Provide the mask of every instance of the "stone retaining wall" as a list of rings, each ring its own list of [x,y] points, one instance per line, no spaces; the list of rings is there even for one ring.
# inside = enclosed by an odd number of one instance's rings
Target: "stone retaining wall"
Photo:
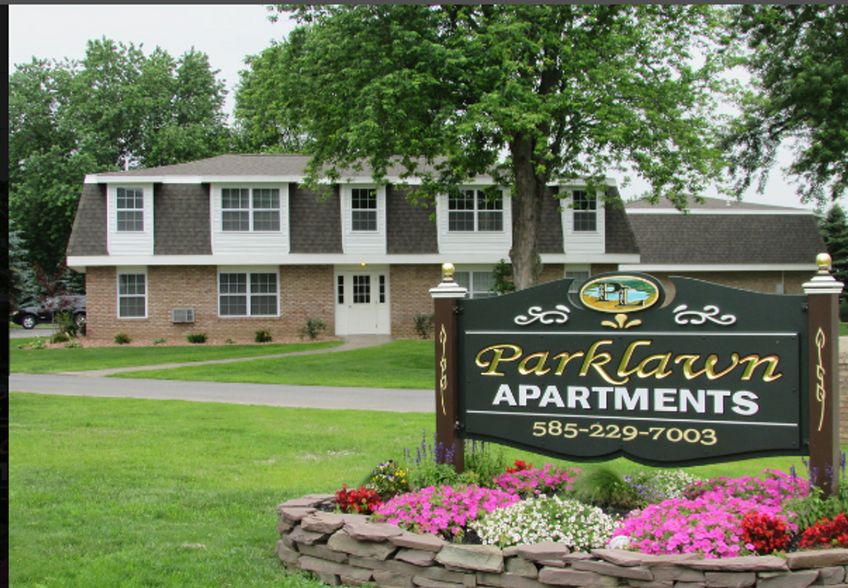
[[[540,588],[559,586],[577,586],[591,588],[804,588],[811,586],[846,588],[847,549],[839,549],[790,553],[784,558],[773,556],[756,556],[720,559],[703,559],[696,555],[653,556],[612,549],[597,549],[587,553],[571,553],[563,545],[552,542],[501,549],[494,546],[452,544],[434,536],[410,533],[393,525],[368,522],[368,516],[327,513],[318,508],[333,503],[334,495],[311,495],[278,505],[280,539],[275,550],[286,566],[316,573],[325,584],[354,586],[371,585],[387,588]]]

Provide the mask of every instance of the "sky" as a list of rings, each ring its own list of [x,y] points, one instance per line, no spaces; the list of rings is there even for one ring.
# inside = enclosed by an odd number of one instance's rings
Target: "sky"
[[[225,107],[228,113],[232,112],[234,91],[239,80],[238,72],[246,68],[244,61],[245,56],[258,54],[275,40],[280,41],[294,26],[283,18],[277,23],[270,23],[265,5],[253,4],[225,5],[204,4],[190,5],[14,5],[9,5],[9,73],[13,72],[16,65],[28,63],[35,57],[42,59],[83,59],[87,40],[105,37],[126,44],[143,45],[144,54],[149,54],[157,45],[176,58],[192,48],[207,54],[213,69],[220,70],[219,79],[223,81],[228,92]],[[752,188],[744,197],[744,201],[799,208],[812,206],[801,204],[793,186],[784,180],[782,171],[775,166],[764,194],[756,194]],[[639,195],[648,188],[644,182],[634,177],[631,186],[619,189],[625,199]],[[792,159],[785,149],[778,162],[785,167]],[[717,197],[715,189],[702,194],[708,197]],[[611,174],[621,185],[623,174]]]

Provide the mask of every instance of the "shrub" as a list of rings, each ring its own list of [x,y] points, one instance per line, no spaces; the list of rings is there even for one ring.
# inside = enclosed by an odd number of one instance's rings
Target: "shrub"
[[[46,349],[47,340],[41,337],[35,337],[31,342],[24,344],[18,345],[18,349],[24,350],[25,349]]]
[[[267,329],[263,329],[255,332],[255,336],[254,339],[256,343],[264,343],[272,341],[272,337],[270,331]]]
[[[614,469],[608,466],[600,466],[592,471],[584,474],[577,480],[575,491],[578,498],[583,501],[597,506],[627,509],[635,508],[639,501],[637,490],[620,474]]]
[[[398,495],[378,508],[372,516],[374,520],[397,525],[404,529],[420,533],[428,533],[440,536],[445,539],[460,542],[469,524],[485,514],[519,501],[516,495],[497,490],[482,488],[475,485],[460,485],[455,488],[451,486],[428,487],[417,491]]]
[[[50,338],[50,343],[61,343],[68,342],[70,338],[66,333],[62,332],[58,332],[53,334]]]
[[[235,341],[231,338],[227,338],[224,343],[230,345],[235,344]]]
[[[495,544],[503,548],[514,545],[552,541],[564,544],[574,551],[588,551],[592,549],[605,547],[616,527],[613,518],[597,507],[588,505],[576,500],[562,499],[557,496],[550,497],[542,495],[538,497],[520,501],[507,507],[494,511],[470,525],[477,532],[484,544]]]
[[[154,338],[153,343],[153,345],[158,345],[163,344],[167,341],[166,340],[165,338]]]
[[[517,468],[511,468],[506,473],[494,478],[495,485],[509,493],[524,497],[531,497],[543,494],[551,494],[572,490],[574,482],[582,471],[578,468],[569,468],[563,469],[557,468],[550,464],[546,464],[543,468],[539,469],[520,461],[516,461]]]
[[[337,491],[335,501],[338,508],[342,513],[359,514],[371,514],[383,503],[376,491],[360,486],[359,490],[348,490],[346,483],[341,490]]]
[[[420,339],[429,339],[433,333],[434,327],[434,314],[416,313],[413,317],[415,333],[416,332]]]
[[[207,333],[193,333],[186,336],[187,341],[192,344],[204,344],[207,340]]]
[[[54,320],[59,330],[59,334],[64,334],[68,337],[73,338],[78,336],[78,334],[84,334],[84,322],[82,328],[77,324],[72,310],[63,310],[56,313]],[[65,339],[63,342],[68,340]]]
[[[848,299],[842,299],[839,304],[839,310],[840,322],[848,323]]]
[[[129,335],[125,333],[119,333],[114,336],[114,342],[120,345],[127,344],[131,343],[131,339]]]
[[[308,318],[305,324],[298,328],[297,333],[301,340],[307,337],[311,340],[316,339],[321,333],[327,329],[327,325],[323,320],[316,318]]]

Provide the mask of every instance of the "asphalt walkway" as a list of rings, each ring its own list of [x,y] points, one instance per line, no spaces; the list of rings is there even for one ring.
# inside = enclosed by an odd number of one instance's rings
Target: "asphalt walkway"
[[[103,377],[120,372],[125,372],[252,360],[274,357],[336,352],[384,344],[392,340],[389,336],[348,337],[341,346],[311,351],[269,356],[162,365],[56,374],[10,374],[9,391],[60,395],[195,401],[322,409],[350,409],[398,412],[435,412],[435,394],[433,390],[386,389],[370,388],[274,385],[178,381],[174,380],[117,379]]]

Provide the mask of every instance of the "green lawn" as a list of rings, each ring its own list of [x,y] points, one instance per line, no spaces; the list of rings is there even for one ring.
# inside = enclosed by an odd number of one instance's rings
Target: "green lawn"
[[[358,485],[379,461],[402,458],[402,449],[418,446],[425,428],[432,434],[434,417],[426,414],[317,410],[170,401],[69,397],[14,393],[10,394],[10,532],[11,585],[23,587],[162,587],[317,588],[317,584],[301,575],[284,571],[273,551],[276,539],[276,504],[312,492],[334,492],[344,483]],[[703,476],[756,474],[767,466],[787,470],[792,463],[803,473],[800,458],[777,458],[691,468],[692,472]],[[521,458],[538,464],[562,462],[506,448],[507,460]],[[623,473],[642,467],[619,459],[615,463]]]
[[[342,352],[216,365],[196,366],[163,370],[145,371],[142,377],[152,379],[251,383],[419,389],[435,389],[435,349],[432,341],[410,340],[398,340],[385,345]],[[114,377],[139,377],[139,373],[124,373]]]
[[[12,372],[33,373],[53,373],[69,371],[80,371],[177,363],[280,354],[341,345],[340,341],[289,344],[235,345],[214,346],[208,345],[184,346],[116,347],[89,348],[31,349],[18,349],[19,346],[31,343],[33,338],[10,339],[10,368]]]

